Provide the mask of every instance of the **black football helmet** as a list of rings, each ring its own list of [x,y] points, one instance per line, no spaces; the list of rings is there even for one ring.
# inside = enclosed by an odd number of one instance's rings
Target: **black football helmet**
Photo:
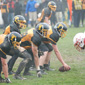
[[[15,47],[17,46],[15,45],[19,45],[21,40],[21,35],[17,32],[12,32],[8,35],[8,39],[11,44]]]
[[[18,27],[19,29],[23,29],[21,28],[25,29],[26,27],[26,21],[24,17],[20,15],[16,15],[13,20],[13,24],[14,22]]]
[[[67,29],[67,26],[62,22],[57,23],[54,27],[54,28],[58,33],[60,36],[60,37],[64,38],[66,35],[65,31],[66,33]]]
[[[52,11],[56,11],[56,7],[57,7],[55,2],[54,1],[50,1],[48,4],[48,6]]]
[[[39,34],[43,37],[46,37],[49,29],[51,27],[46,23],[40,23],[34,28],[37,30],[38,34]]]

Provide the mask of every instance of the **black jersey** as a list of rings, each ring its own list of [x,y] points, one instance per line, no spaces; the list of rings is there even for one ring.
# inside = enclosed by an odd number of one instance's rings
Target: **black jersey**
[[[45,18],[45,17],[49,17],[47,18],[50,19],[52,14],[52,11],[47,7],[48,8],[44,8],[42,11],[41,15],[38,19],[39,22],[44,22]]]
[[[50,28],[47,34],[46,38],[42,38],[42,41],[45,43],[49,43],[56,44],[56,43],[59,39],[60,37],[58,33],[54,28]]]
[[[7,34],[5,35],[9,34],[9,33],[14,31],[20,33],[21,35],[21,33],[16,24],[12,23],[13,24],[8,25],[3,33],[3,34]]]
[[[1,35],[0,36],[0,57],[6,58],[6,54],[9,53],[10,49],[11,45],[12,46],[10,42],[8,40],[8,34],[7,36],[3,34]]]
[[[29,30],[25,33],[23,34],[23,38],[21,40],[21,46],[23,47],[27,46],[31,46],[31,42],[32,43],[37,46],[39,46],[41,42],[41,39],[39,35],[36,31],[35,29],[31,29]],[[26,44],[25,45],[25,43],[26,43]]]

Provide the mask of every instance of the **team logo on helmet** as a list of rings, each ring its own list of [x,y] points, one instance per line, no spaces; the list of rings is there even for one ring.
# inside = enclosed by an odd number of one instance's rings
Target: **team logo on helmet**
[[[41,23],[37,25],[36,28],[37,32],[43,37],[46,37],[48,32],[49,26],[49,25],[45,23]]]
[[[8,35],[8,39],[9,41],[14,47],[15,48],[18,46],[16,45],[20,45],[21,35],[17,32],[12,32]]]
[[[16,37],[13,33],[12,36],[10,40],[13,41],[17,41],[16,40]],[[14,39],[15,39],[15,40],[14,40]]]
[[[48,3],[48,7],[53,11],[56,11],[56,7],[57,7],[55,2],[51,1]]]

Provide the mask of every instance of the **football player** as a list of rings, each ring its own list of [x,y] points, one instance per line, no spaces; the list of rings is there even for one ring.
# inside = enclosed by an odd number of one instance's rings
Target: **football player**
[[[53,1],[49,1],[47,7],[41,10],[43,11],[40,13],[39,12],[39,16],[36,23],[44,22],[50,25],[50,20],[52,13],[53,10],[55,12],[57,7],[55,2]],[[55,70],[53,69],[52,69],[48,66],[50,66],[50,62],[49,60],[49,65],[47,66],[46,67],[51,70]],[[52,46],[46,46],[50,48],[49,49],[51,52],[53,48],[52,47]],[[44,49],[43,47],[42,49]],[[48,48],[47,47],[47,49],[48,49]]]
[[[13,23],[8,25],[4,31],[3,34],[8,35],[9,33],[14,31],[20,33],[21,35],[20,29],[25,29],[26,28],[26,24],[25,26],[26,22],[25,18],[21,15],[16,15],[13,19]],[[16,49],[13,49],[13,46],[8,54],[9,55],[11,55],[13,57],[9,59],[11,60],[8,61],[8,71],[10,75],[15,73],[12,71],[12,67],[13,68],[15,62],[18,57],[19,54]],[[16,54],[16,55],[15,56],[15,54]],[[21,56],[20,55],[20,57],[21,57]]]
[[[30,75],[28,76],[32,75],[29,71],[30,66],[32,65],[33,55],[31,47],[31,42],[30,44],[29,40],[24,40],[23,42],[23,39],[25,35],[23,32],[20,46],[24,48],[25,49],[21,54],[17,55],[16,55],[18,59],[18,56],[22,56],[22,54],[25,56],[22,57],[23,59],[20,63],[16,72],[15,73],[14,78],[17,79],[18,79],[22,80],[27,79],[20,76],[20,75],[23,70],[24,69],[25,69],[23,73],[24,76],[27,75],[25,76]],[[31,59],[28,59],[29,56],[30,56]],[[29,54],[29,55],[28,55],[28,54]]]
[[[8,77],[8,69],[6,60],[6,56],[8,52],[9,52],[11,47],[14,46],[15,49],[18,49],[19,47],[20,42],[21,38],[21,35],[19,33],[15,32],[11,32],[10,34],[6,35],[2,34],[1,36],[0,34],[0,57],[1,61],[0,61],[1,63],[2,61],[2,66],[0,62],[0,81],[2,84],[2,82],[11,83],[10,79]],[[5,78],[4,80],[1,76],[2,67],[3,69],[3,71]]]
[[[57,7],[55,2],[54,1],[50,1],[48,4],[48,7],[47,7],[43,9],[42,8],[41,16],[39,12],[39,16],[37,20],[37,23],[42,22],[48,23],[50,26],[50,21],[49,21],[51,17],[52,13],[52,11],[56,11],[56,7]]]
[[[23,38],[21,40],[21,46],[25,48],[26,47],[27,48],[28,47],[29,48],[31,46],[33,58],[34,58],[35,65],[37,72],[37,76],[40,77],[41,77],[41,71],[39,65],[39,61],[38,52],[38,48],[41,43],[41,37],[42,37],[39,32],[34,28],[31,29],[30,29],[25,33],[23,33]],[[41,34],[43,34],[44,33],[43,29],[45,30],[46,34],[49,28],[48,24],[44,23],[41,23],[39,27],[37,27],[41,30]],[[30,42],[30,45],[26,46],[26,41],[28,45]],[[42,25],[45,27],[42,29],[41,28]],[[15,74],[16,77],[16,74],[18,75],[21,73],[17,73]],[[27,71],[29,69],[26,69],[26,73]],[[43,37],[44,39],[45,37],[46,36]],[[29,43],[28,44],[28,42],[29,42]],[[25,43],[25,44],[24,45],[24,43]],[[17,71],[18,71],[18,70],[17,69]],[[24,71],[24,73],[25,73],[25,72]]]
[[[24,69],[25,65],[31,61],[29,58],[31,57],[32,59],[32,56],[30,54],[32,53],[24,49],[21,47],[20,46],[20,51],[23,49],[23,51],[18,53],[17,50],[12,48],[8,54],[9,55],[14,56],[9,60],[8,64],[9,70],[8,68],[9,74],[14,74],[14,72],[12,70],[13,67],[15,62],[18,57],[18,56],[22,58],[24,59],[21,61],[17,70],[14,77],[16,79],[21,79],[22,80],[27,79],[22,77],[21,78],[20,74],[23,69]],[[26,24],[26,21],[24,17],[20,15],[16,15],[13,20],[13,23],[8,26],[4,32],[4,34],[8,34],[13,31],[17,31],[17,32],[21,33],[20,30],[21,29],[26,27],[25,22]],[[24,76],[25,75],[30,74],[28,73],[25,74],[25,73],[27,66],[26,67],[24,72]],[[23,43],[27,45],[27,43],[25,43],[27,42]],[[29,68],[29,63],[28,66]],[[28,45],[29,46],[29,43]],[[26,49],[27,49],[27,48],[26,47]],[[31,50],[31,49],[30,48],[30,50]]]
[[[23,51],[22,52],[19,52],[15,49],[12,47],[9,53],[8,53],[8,55],[11,55],[13,57],[8,61],[8,72],[9,72],[9,74],[11,75],[11,74],[14,74],[14,72],[12,71],[12,68],[13,68],[14,64],[18,57],[20,57],[23,58],[22,63],[20,63],[19,68],[20,68],[20,65],[22,66],[22,68],[25,67],[26,62],[25,61],[27,61],[28,62],[30,55],[26,50],[21,47],[20,48],[21,51],[23,49]],[[20,32],[20,29],[23,29],[24,28],[25,29],[26,26],[25,24],[26,22],[25,18],[22,16],[21,15],[16,15],[13,20],[13,23],[8,26],[7,26],[7,28],[5,29],[4,33],[6,35],[9,34],[11,32],[15,31],[19,33],[22,33]],[[23,78],[19,76],[18,75],[16,76],[17,78],[22,79],[22,80],[26,78]],[[18,70],[21,71],[21,69]],[[23,64],[22,63],[23,63]]]
[[[78,33],[74,36],[73,41],[74,46],[76,49],[77,50],[80,52],[84,50],[85,48],[85,33]]]
[[[42,29],[45,27],[47,27],[41,24],[38,24],[36,27],[36,28],[38,32],[41,36],[45,36],[45,38],[42,38],[42,42],[40,46],[39,47],[40,50],[44,52],[44,55],[40,56],[40,60],[39,58],[40,62],[39,60],[40,69],[42,69],[42,71],[41,71],[43,75],[44,71],[43,73],[43,67],[45,63],[45,67],[48,67],[48,63],[50,59],[50,56],[53,49],[55,53],[60,62],[61,62],[66,70],[69,70],[70,68],[70,66],[65,63],[60,53],[56,44],[59,40],[59,38],[64,38],[66,35],[65,31],[66,33],[67,29],[67,28],[65,24],[61,22],[60,22],[58,23],[52,28],[49,26],[49,29],[47,33],[46,34],[45,30]],[[43,32],[44,30],[44,34],[41,34],[41,30],[40,32],[41,28]],[[52,46],[50,44],[51,42]]]
[[[20,15],[16,15],[13,20],[13,23],[8,25],[3,33],[3,34],[7,34],[6,35],[10,33],[11,32],[15,31],[19,33],[21,33],[20,30],[21,29],[25,29],[26,27],[25,23],[26,25],[26,21],[24,17]]]

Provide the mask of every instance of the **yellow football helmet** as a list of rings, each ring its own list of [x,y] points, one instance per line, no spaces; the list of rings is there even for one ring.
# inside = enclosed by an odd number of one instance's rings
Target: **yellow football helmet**
[[[49,29],[49,25],[46,23],[40,23],[34,28],[37,30],[38,34],[39,34],[43,37],[46,37]]]
[[[8,39],[11,44],[15,47],[17,46],[15,45],[20,45],[21,37],[21,35],[17,32],[10,32],[12,33],[8,34]]]
[[[60,36],[60,37],[64,38],[66,35],[67,30],[67,26],[62,22],[57,23],[54,27],[55,31],[56,29],[57,31]]]
[[[55,2],[54,1],[50,1],[48,4],[48,6],[52,11],[56,11],[56,7],[57,7]]]
[[[23,29],[21,28],[25,29],[26,27],[26,21],[24,17],[20,15],[16,15],[13,20],[13,24],[14,22],[18,27],[19,29]]]

